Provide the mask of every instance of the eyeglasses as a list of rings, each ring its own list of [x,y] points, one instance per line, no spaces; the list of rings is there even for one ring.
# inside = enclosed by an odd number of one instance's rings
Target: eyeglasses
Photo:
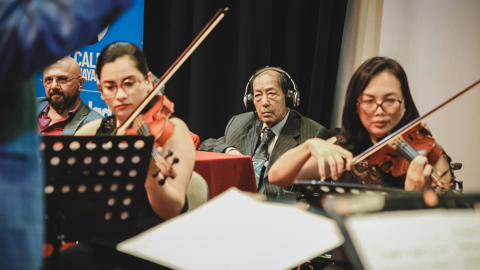
[[[49,76],[39,80],[42,81],[43,81],[43,85],[47,87],[50,87],[54,80],[56,80],[57,84],[64,85],[71,81],[72,80],[81,78],[81,76],[75,77],[77,78],[72,78],[65,76]]]
[[[388,114],[393,114],[397,112],[401,106],[402,100],[396,99],[387,99],[382,102],[383,103],[377,103],[372,99],[369,99],[365,100],[359,100],[357,104],[357,105],[361,111],[362,112],[367,115],[374,114],[378,107],[381,107],[384,112]]]
[[[137,90],[138,84],[138,83],[143,81],[144,80],[146,76],[142,79],[140,79],[133,77],[127,78],[122,82],[120,86],[126,94],[132,94]],[[105,82],[100,88],[99,90],[103,98],[107,99],[115,97],[117,93],[117,91],[119,87],[117,84],[109,82]]]

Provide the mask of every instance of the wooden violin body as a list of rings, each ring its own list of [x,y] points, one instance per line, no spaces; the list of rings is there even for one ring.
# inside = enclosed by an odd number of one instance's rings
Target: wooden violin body
[[[173,134],[175,126],[169,119],[171,115],[174,111],[174,103],[165,96],[159,96],[156,101],[147,112],[136,117],[142,122],[139,122],[126,131],[125,135],[136,135],[139,133],[139,129],[141,125],[146,124],[148,128],[148,131],[154,138],[155,145],[158,147],[163,147],[167,141]]]
[[[443,152],[442,148],[435,140],[432,136],[429,130],[420,124],[419,124],[400,136],[402,137],[394,139],[391,144],[380,149],[370,156],[370,164],[377,164],[384,172],[391,172],[392,176],[398,177],[406,174],[410,163],[416,156],[421,155],[426,156],[430,164],[436,164]]]
[[[169,100],[166,96],[161,96],[154,99],[155,103],[150,107],[148,111],[143,114],[139,114],[135,119],[131,128],[126,131],[125,135],[135,135],[154,136],[154,143],[152,150],[152,156],[159,170],[152,176],[156,178],[159,173],[162,173],[162,177],[159,181],[159,185],[163,185],[166,179],[169,178],[175,179],[176,173],[173,169],[172,165],[179,162],[175,157],[171,163],[166,160],[174,154],[170,152],[164,157],[158,152],[157,147],[163,147],[168,140],[173,135],[175,126],[169,119],[169,118],[173,112],[174,103]]]

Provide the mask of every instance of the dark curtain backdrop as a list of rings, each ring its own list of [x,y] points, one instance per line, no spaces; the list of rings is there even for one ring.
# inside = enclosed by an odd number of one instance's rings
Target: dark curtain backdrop
[[[246,112],[243,102],[245,86],[252,74],[258,69],[265,66],[274,66],[283,68],[297,84],[301,95],[300,106],[295,109],[330,129],[333,100],[346,10],[347,0],[198,0],[194,1],[180,0],[145,0],[144,49],[151,71],[159,77],[167,70],[188,46],[193,39],[221,7],[229,7],[229,11],[224,18],[166,85],[166,94],[175,104],[175,115],[185,121],[193,132],[199,135],[202,141],[208,138],[222,136],[229,119],[236,114]]]

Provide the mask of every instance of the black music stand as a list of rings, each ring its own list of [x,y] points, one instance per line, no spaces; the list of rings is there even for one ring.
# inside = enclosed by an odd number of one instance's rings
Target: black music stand
[[[87,136],[83,137],[65,136],[48,136],[43,138],[42,148],[44,153],[44,161],[46,169],[46,181],[45,185],[47,224],[47,242],[53,243],[52,266],[57,263],[59,249],[65,241],[94,241],[111,244],[111,246],[138,233],[135,228],[139,208],[142,204],[142,200],[147,200],[144,184],[150,160],[151,152],[153,145],[153,137],[137,136]]]
[[[331,198],[360,195],[360,197],[364,197],[366,195],[372,195],[372,197],[378,194],[385,195],[391,198],[395,198],[399,197],[402,198],[408,194],[413,195],[418,194],[415,192],[407,192],[402,189],[396,188],[389,188],[376,185],[365,185],[350,183],[345,183],[333,181],[305,180],[295,180],[294,184],[297,190],[301,194],[297,197],[297,201],[307,203],[312,207],[314,212],[316,211],[322,214],[326,214],[325,211],[324,203],[326,199]],[[370,203],[369,207],[373,207]]]
[[[294,183],[301,193],[299,200],[307,203],[314,208],[312,211],[325,215],[335,220],[338,224],[344,236],[345,240],[341,250],[336,252],[341,256],[346,256],[349,262],[354,269],[364,270],[364,268],[347,229],[345,222],[346,218],[353,215],[373,213],[383,211],[412,210],[438,208],[452,209],[473,208],[474,205],[480,203],[480,195],[476,194],[464,194],[453,192],[448,192],[438,196],[438,203],[434,206],[428,206],[425,202],[423,192],[411,192],[396,188],[388,188],[380,186],[354,184],[348,183],[296,180]]]
[[[388,194],[392,197],[400,197],[408,193],[403,190],[395,188],[386,188],[381,186],[371,185],[365,185],[332,181],[306,180],[294,180],[295,189],[300,193],[297,198],[297,201],[309,204],[309,211],[332,218],[337,222],[341,231],[345,238],[345,243],[340,247],[325,254],[325,258],[316,258],[325,264],[331,263],[332,259],[339,260],[335,262],[338,263],[344,261],[350,263],[357,270],[360,260],[354,249],[343,222],[345,217],[331,212],[334,207],[330,205],[332,200],[343,198],[356,197],[364,199],[355,207],[365,210],[380,210],[378,204],[378,197]],[[373,201],[368,200],[373,198]]]

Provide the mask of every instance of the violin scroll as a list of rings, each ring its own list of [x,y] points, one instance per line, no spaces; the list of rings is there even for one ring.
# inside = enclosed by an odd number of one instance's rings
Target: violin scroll
[[[173,152],[169,150],[167,154],[164,158],[158,151],[157,147],[163,147],[170,137],[173,135],[175,126],[169,119],[170,116],[173,112],[174,103],[169,100],[166,96],[161,96],[151,107],[146,113],[138,115],[133,121],[132,128],[128,129],[126,133],[128,135],[134,135],[138,134],[148,136],[153,136],[155,144],[152,147],[152,156],[158,169],[159,170],[152,175],[155,179],[161,172],[161,178],[158,183],[162,186],[167,178],[173,179],[176,177],[176,173],[171,166],[179,162],[179,159],[175,157],[171,163],[166,160],[172,156]]]
[[[163,186],[165,184],[165,180],[168,178],[175,179],[176,175],[176,173],[173,169],[173,165],[179,162],[178,158],[174,157],[171,163],[167,161],[167,158],[169,158],[173,156],[173,152],[168,150],[168,154],[164,157],[160,155],[158,151],[155,152],[157,153],[152,153],[152,155],[154,159],[158,169],[152,176],[152,177],[156,178],[161,172],[161,177],[159,181],[158,180],[159,185]]]

